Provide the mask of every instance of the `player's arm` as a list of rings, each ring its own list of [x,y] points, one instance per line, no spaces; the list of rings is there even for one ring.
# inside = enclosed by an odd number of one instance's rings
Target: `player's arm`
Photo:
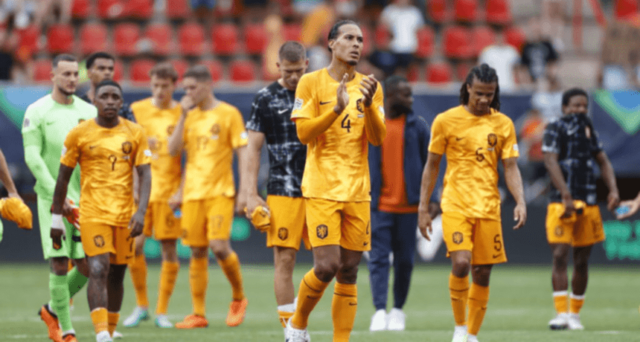
[[[347,78],[347,74],[345,74],[337,90],[337,103],[333,111],[317,116],[313,113],[308,113],[315,110],[315,105],[312,101],[313,97],[306,78],[302,78],[296,92],[296,107],[298,101],[302,101],[301,109],[295,107],[291,117],[296,123],[297,135],[302,144],[308,144],[316,139],[320,135],[327,131],[338,117],[342,114],[349,102],[349,96],[346,88]]]
[[[266,204],[264,201],[258,194],[258,177],[260,166],[260,158],[261,152],[265,139],[264,133],[256,131],[250,130],[248,132],[248,138],[249,142],[246,150],[247,157],[245,174],[247,179],[246,184],[246,203],[247,215],[251,215],[257,206],[261,205],[266,208]]]
[[[526,202],[524,196],[523,184],[521,174],[517,164],[517,157],[503,159],[505,178],[506,183],[509,190],[516,202],[516,207],[514,210],[514,220],[517,222],[513,229],[519,229],[525,224],[527,216],[526,207]]]
[[[53,245],[54,249],[60,249],[62,245],[62,240],[65,235],[65,227],[63,221],[63,208],[65,205],[69,181],[74,170],[74,167],[70,167],[62,163],[61,163],[53,197],[52,218],[50,236],[53,241]]]
[[[432,229],[431,225],[430,200],[433,193],[439,172],[439,170],[442,154],[440,154],[429,152],[426,164],[422,175],[420,199],[418,212],[419,214],[419,223],[418,225],[423,236],[430,241],[430,236]]]
[[[364,119],[365,123],[365,130],[369,143],[375,146],[380,146],[384,140],[386,133],[386,127],[384,122],[383,99],[382,89],[378,86],[378,82],[373,75],[370,75],[362,79],[360,91],[364,96],[364,111],[365,115]]]
[[[615,174],[611,163],[604,151],[600,151],[596,156],[596,161],[599,165],[601,171],[603,179],[609,190],[607,201],[607,207],[611,212],[618,206],[620,202],[619,193],[616,182]]]
[[[11,175],[7,165],[5,157],[0,149],[0,180],[4,186],[7,190],[9,197],[17,198],[22,200],[18,193],[14,183],[11,177]]]
[[[621,202],[620,205],[622,207],[628,207],[628,211],[626,213],[617,215],[617,219],[625,219],[632,216],[637,213],[640,209],[640,193],[638,193],[637,197],[634,199]]]
[[[142,233],[144,225],[144,220],[149,201],[151,186],[151,168],[150,164],[142,164],[136,166],[135,171],[138,177],[140,186],[138,209],[132,218],[129,225],[131,230],[130,237],[137,237]]]
[[[25,114],[25,118],[22,129],[23,141],[25,157],[25,161],[38,183],[47,191],[46,197],[52,196],[56,185],[56,181],[50,173],[42,156],[41,155],[44,138],[40,125],[40,119],[38,113],[28,108]]]
[[[168,140],[168,151],[171,156],[177,156],[183,148],[184,144],[184,126],[186,118],[188,112],[195,107],[195,103],[190,96],[185,95],[181,100],[180,104],[182,108],[182,114],[179,119],[175,129],[171,135]]]

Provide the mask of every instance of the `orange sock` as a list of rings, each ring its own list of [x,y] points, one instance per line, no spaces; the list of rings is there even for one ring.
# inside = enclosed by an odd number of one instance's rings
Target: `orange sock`
[[[191,258],[189,271],[193,305],[195,315],[205,316],[205,300],[206,290],[208,283],[208,257],[203,258]]]
[[[108,312],[108,330],[110,335],[113,336],[113,334],[116,329],[120,316],[120,314],[118,313]]]
[[[94,327],[96,335],[104,331],[109,331],[109,324],[108,313],[106,308],[95,308],[90,314]]]
[[[138,307],[148,308],[149,305],[147,291],[147,266],[146,261],[144,255],[136,255],[133,260],[129,265],[132,282],[134,286],[137,304]]]
[[[451,302],[455,323],[458,326],[462,326],[466,325],[466,311],[468,299],[469,291],[469,277],[459,278],[450,273],[449,280],[449,285]]]
[[[291,317],[293,316],[294,312],[292,312],[282,311],[278,310],[279,319],[282,326],[284,329],[286,326],[286,324]]]
[[[563,313],[567,313],[568,305],[567,291],[557,291],[553,292],[553,298],[554,304],[556,311],[558,314]]]
[[[477,335],[480,329],[486,312],[489,295],[489,288],[472,283],[469,293],[468,305],[469,307],[468,333],[471,335]]]
[[[570,313],[575,314],[579,314],[582,307],[584,303],[585,297],[584,295],[578,296],[572,293],[570,299],[569,307],[570,309]]]
[[[171,296],[175,286],[176,281],[180,263],[176,262],[162,261],[159,291],[156,314],[161,315],[167,313],[169,300]]]
[[[218,260],[218,262],[223,271],[232,287],[232,291],[233,293],[232,297],[235,301],[244,299],[245,298],[243,290],[243,283],[239,260],[237,254],[233,251],[226,259],[222,260]]]
[[[344,284],[336,282],[334,289],[334,294],[332,302],[332,317],[334,330],[333,341],[336,342],[349,342],[350,334],[353,329],[357,308],[357,288],[356,284]]]
[[[304,329],[308,326],[308,318],[311,312],[322,297],[324,291],[329,284],[319,280],[315,274],[312,268],[303,278],[299,288],[297,308],[291,319],[292,324],[295,328]]]

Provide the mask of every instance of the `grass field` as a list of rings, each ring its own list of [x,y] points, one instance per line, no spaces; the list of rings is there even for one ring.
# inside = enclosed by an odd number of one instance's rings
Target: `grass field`
[[[590,274],[591,280],[582,316],[586,330],[581,332],[556,332],[548,330],[546,324],[554,314],[550,291],[549,267],[526,267],[504,266],[495,268],[492,278],[491,297],[484,325],[478,337],[482,342],[525,341],[640,341],[640,317],[638,313],[640,276],[640,270],[634,267],[594,268]],[[185,331],[173,329],[163,330],[156,328],[151,321],[144,322],[139,328],[128,329],[120,326],[118,330],[125,334],[125,341],[147,342],[190,341],[283,341],[282,329],[277,321],[273,291],[272,268],[265,266],[244,266],[243,271],[249,304],[246,320],[239,328],[227,328],[224,323],[230,297],[230,289],[220,269],[212,266],[207,297],[209,328]],[[407,317],[407,330],[403,332],[369,333],[368,328],[373,309],[366,267],[361,267],[359,285],[359,309],[351,342],[408,341],[451,341],[453,323],[447,286],[448,266],[420,266],[414,273],[411,291],[405,310]],[[41,305],[48,300],[48,267],[43,265],[0,265],[0,341],[48,341],[44,324],[40,322],[36,312]],[[313,342],[327,342],[332,340],[330,311],[331,299],[331,287],[310,317],[310,331]],[[191,311],[187,266],[183,264],[169,310],[170,318],[175,323]],[[89,317],[85,289],[76,298],[72,315],[79,342],[96,340]],[[121,322],[130,312],[135,304],[131,282],[127,276]],[[154,265],[149,268],[150,299],[154,308],[160,266]],[[295,275],[296,283],[308,269],[308,265],[299,265]]]

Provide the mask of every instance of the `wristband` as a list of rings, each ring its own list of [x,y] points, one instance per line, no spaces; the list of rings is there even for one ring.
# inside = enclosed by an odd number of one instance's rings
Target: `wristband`
[[[51,228],[54,229],[64,230],[64,225],[62,215],[58,214],[54,214],[53,213],[52,218]]]

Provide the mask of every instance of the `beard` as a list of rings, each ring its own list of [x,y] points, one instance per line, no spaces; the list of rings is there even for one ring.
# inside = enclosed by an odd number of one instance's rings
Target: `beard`
[[[76,91],[76,89],[75,89],[72,91],[68,91],[62,87],[61,86],[57,86],[58,90],[63,94],[68,97],[74,95]]]

